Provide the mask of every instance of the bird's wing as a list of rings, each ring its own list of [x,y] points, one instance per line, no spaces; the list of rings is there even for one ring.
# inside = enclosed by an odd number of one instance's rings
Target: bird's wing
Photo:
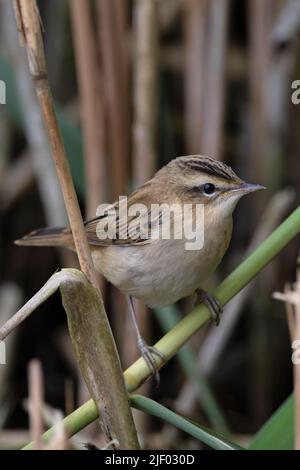
[[[123,246],[142,245],[151,243],[150,230],[156,229],[161,222],[161,217],[159,213],[155,214],[151,213],[151,206],[143,195],[143,193],[140,189],[125,200],[121,200],[105,207],[96,218],[89,220],[85,223],[85,228],[87,235],[88,241],[91,245],[102,246]]]

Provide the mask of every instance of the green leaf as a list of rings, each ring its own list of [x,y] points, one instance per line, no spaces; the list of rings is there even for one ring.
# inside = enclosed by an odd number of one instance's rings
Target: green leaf
[[[193,382],[199,401],[211,424],[215,429],[225,433],[229,433],[229,429],[227,425],[224,417],[208,381],[198,373],[195,354],[189,346],[185,345],[176,354],[182,369],[186,376],[188,378]],[[175,305],[166,307],[154,309],[155,314],[161,326],[162,330],[166,333],[172,329],[181,319],[179,312]]]
[[[255,436],[249,447],[252,450],[294,450],[294,397],[292,394],[277,410],[261,429]]]
[[[70,165],[72,174],[75,184],[80,196],[84,197],[84,185],[83,162],[83,145],[81,132],[79,127],[67,120],[61,111],[57,110],[57,115],[59,126],[65,146],[66,152]],[[9,119],[19,128],[23,129],[23,114],[19,100],[17,87],[15,81],[12,67],[4,58],[0,56],[0,79],[6,83],[6,101],[5,110]]]
[[[172,411],[151,399],[138,395],[132,395],[130,398],[131,405],[135,408],[148,413],[173,425],[202,442],[208,446],[216,450],[244,450],[243,448],[232,442],[222,435],[197,424],[196,424]]]

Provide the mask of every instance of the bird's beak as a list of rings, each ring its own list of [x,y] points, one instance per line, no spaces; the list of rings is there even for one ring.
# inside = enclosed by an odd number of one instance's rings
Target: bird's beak
[[[237,193],[241,193],[239,194],[243,195],[260,190],[267,189],[267,188],[263,186],[258,184],[242,183],[239,187],[235,188],[232,192]]]
[[[240,186],[240,190],[246,193],[248,193],[255,192],[255,191],[267,189],[267,188],[259,184],[256,184],[244,183]]]

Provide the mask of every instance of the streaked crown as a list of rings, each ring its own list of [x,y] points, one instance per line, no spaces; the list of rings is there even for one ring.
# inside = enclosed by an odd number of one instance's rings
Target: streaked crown
[[[182,156],[171,161],[157,173],[153,180],[158,180],[164,187],[164,191],[170,195],[172,193],[178,197],[182,202],[188,201],[206,204],[210,206],[222,205],[223,208],[230,211],[234,208],[237,201],[244,195],[263,188],[261,185],[245,183],[229,166],[224,163],[207,156],[194,155]]]
[[[203,173],[201,174],[212,176],[230,182],[235,182],[239,183],[242,181],[230,167],[224,163],[212,158],[207,156],[195,155],[189,156],[184,156],[176,158],[174,161],[183,171],[194,171]]]

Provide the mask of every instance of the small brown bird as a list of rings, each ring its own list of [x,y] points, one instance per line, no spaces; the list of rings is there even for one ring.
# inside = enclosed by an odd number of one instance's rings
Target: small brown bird
[[[131,194],[126,202],[127,218],[122,217],[125,202],[119,201],[102,211],[99,216],[84,223],[94,263],[97,270],[128,296],[131,313],[137,335],[139,348],[148,365],[154,374],[158,375],[154,359],[155,355],[161,356],[160,352],[145,343],[139,332],[133,305],[132,297],[139,299],[149,306],[165,306],[196,292],[200,300],[207,303],[217,324],[221,310],[214,298],[201,289],[201,285],[214,271],[220,262],[228,247],[232,232],[232,212],[243,195],[265,188],[259,184],[247,184],[235,174],[230,167],[209,157],[197,155],[177,157],[158,171],[153,178]],[[15,242],[19,245],[58,246],[75,249],[70,228],[47,228],[35,231]],[[199,241],[195,250],[187,246],[192,234]],[[165,237],[161,236],[164,228],[170,225],[170,236]],[[176,207],[173,211],[156,210],[162,205],[166,208]],[[109,225],[115,229],[112,236],[107,237]],[[187,207],[192,208],[190,212],[184,212]],[[183,222],[186,229],[182,235]],[[151,232],[145,236],[145,229]]]

